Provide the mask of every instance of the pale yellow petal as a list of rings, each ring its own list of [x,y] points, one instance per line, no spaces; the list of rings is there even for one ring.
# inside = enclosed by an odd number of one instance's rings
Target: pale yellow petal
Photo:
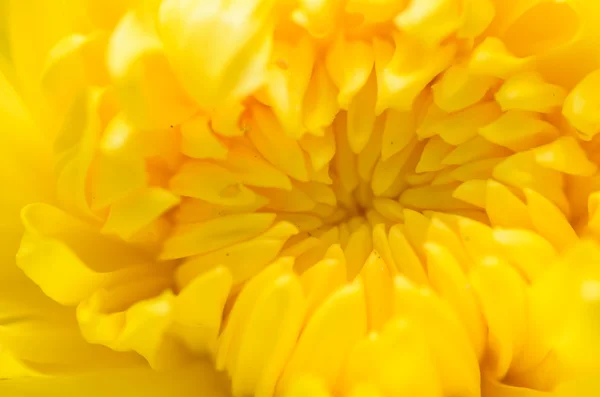
[[[139,10],[129,12],[119,23],[111,37],[108,49],[107,58],[109,71],[116,84],[121,102],[128,117],[137,125],[144,128],[169,127],[180,123],[191,116],[196,111],[196,106],[189,98],[183,90],[172,71],[164,52],[162,44],[154,29],[152,18]]]
[[[183,396],[196,396],[199,392],[216,397],[225,397],[229,395],[226,380],[212,369],[211,364],[205,360],[182,368],[162,372],[157,372],[148,368],[118,369],[111,369],[82,375],[38,378],[18,378],[4,381],[0,385],[0,392],[6,395],[25,396],[31,397],[42,396],[54,397],[85,394],[91,397],[103,397],[109,395],[117,397],[134,395],[141,393],[148,396],[157,397],[166,397],[174,395]]]
[[[266,78],[266,67],[272,48],[272,12],[273,2],[249,1],[236,1],[232,3],[214,2],[188,2],[182,3],[178,0],[169,0],[161,3],[158,19],[158,29],[167,55],[175,73],[185,90],[202,109],[211,109],[236,102],[255,90],[263,84]],[[214,31],[221,31],[221,40],[214,40]],[[202,47],[203,51],[193,50]],[[236,24],[231,21],[241,21]]]
[[[232,215],[212,220],[202,223],[193,224],[183,230],[176,232],[169,238],[165,241],[161,256],[164,259],[171,259],[185,257],[214,251],[249,239],[265,231],[274,222],[276,215],[268,213],[257,214],[250,214]]]
[[[205,254],[191,257],[178,268],[175,277],[180,286],[186,285],[198,275],[209,269],[220,265],[228,268],[232,274],[235,284],[246,280],[260,271],[275,258],[289,238],[298,233],[298,228],[292,224],[284,221],[275,224],[263,233],[249,240]]]
[[[111,206],[110,212],[102,231],[104,233],[117,235],[126,240],[133,236],[135,233],[162,215],[180,202],[179,197],[174,195],[166,190],[158,188],[147,188],[129,196],[124,199],[119,201]]]
[[[360,282],[342,287],[329,297],[315,313],[305,327],[299,339],[280,381],[279,386],[283,391],[287,389],[295,376],[304,373],[321,377],[327,386],[331,387],[335,384],[342,368],[343,361],[350,347],[361,337],[366,334],[367,326],[366,312],[363,287]]]
[[[522,349],[525,335],[525,284],[517,272],[508,265],[498,260],[498,258],[490,257],[487,261],[473,271],[469,278],[480,300],[483,314],[489,327],[488,343],[490,354],[487,364],[494,377],[501,380],[508,371],[513,359]]]
[[[194,352],[199,354],[210,352],[216,347],[217,338],[220,331],[224,307],[232,285],[232,275],[225,267],[218,267],[197,277],[180,292],[174,301],[174,324],[171,330]]]
[[[259,397],[267,397],[273,394],[279,375],[285,365],[298,337],[303,323],[306,306],[301,284],[297,277],[293,275],[285,275],[280,277],[264,290],[253,308],[253,312],[244,329],[237,365],[232,375],[232,393],[239,396],[253,393]]]

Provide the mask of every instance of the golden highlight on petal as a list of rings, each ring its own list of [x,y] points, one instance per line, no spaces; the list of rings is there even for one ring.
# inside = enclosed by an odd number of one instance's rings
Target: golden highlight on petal
[[[0,259],[0,395],[194,395],[246,397],[513,397],[593,396],[598,391],[600,274],[599,153],[600,111],[600,7],[592,0],[138,0],[134,1],[44,0],[36,8],[11,0],[0,6],[0,181],[3,187]]]

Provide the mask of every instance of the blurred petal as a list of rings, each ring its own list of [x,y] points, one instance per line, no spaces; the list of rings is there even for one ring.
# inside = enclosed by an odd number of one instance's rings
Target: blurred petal
[[[208,362],[203,361],[186,367],[171,371],[157,372],[148,368],[132,369],[116,369],[74,376],[67,376],[44,378],[29,378],[5,379],[0,382],[0,394],[5,395],[28,397],[54,397],[84,395],[92,397],[103,397],[107,396],[122,397],[141,395],[148,397],[167,397],[171,396],[190,397],[202,396],[221,397],[229,396],[227,385],[222,376],[214,371]]]

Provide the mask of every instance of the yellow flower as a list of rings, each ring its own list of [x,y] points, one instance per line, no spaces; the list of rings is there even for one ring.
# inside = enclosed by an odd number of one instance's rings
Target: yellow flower
[[[0,2],[0,184],[0,394],[8,396],[150,396],[365,397],[408,396],[439,397],[554,397],[591,396],[600,389],[600,240],[600,2],[594,0],[180,0],[9,0]]]

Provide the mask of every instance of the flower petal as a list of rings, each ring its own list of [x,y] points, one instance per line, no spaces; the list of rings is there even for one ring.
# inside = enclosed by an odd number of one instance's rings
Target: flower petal
[[[3,379],[0,383],[0,394],[28,397],[44,396],[49,397],[56,397],[68,395],[84,395],[92,397],[103,397],[107,396],[122,397],[127,397],[140,394],[148,397],[189,396],[208,395],[216,397],[225,397],[229,395],[226,382],[221,375],[216,373],[208,362],[200,362],[171,371],[158,372],[148,368],[130,369],[115,369],[74,376],[67,376],[43,378],[29,378]]]
[[[196,106],[183,91],[173,73],[166,57],[160,41],[153,29],[151,17],[138,10],[134,10],[125,15],[116,28],[111,37],[108,48],[107,59],[109,71],[116,84],[118,94],[126,114],[135,125],[145,128],[166,128],[180,123],[191,116],[196,110]]]

